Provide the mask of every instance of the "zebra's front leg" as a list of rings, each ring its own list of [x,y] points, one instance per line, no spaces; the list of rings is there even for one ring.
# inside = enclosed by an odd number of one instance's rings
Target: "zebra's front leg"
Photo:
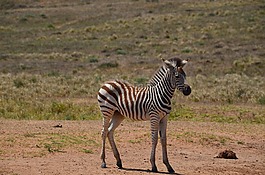
[[[152,172],[158,172],[157,167],[155,163],[155,158],[156,148],[158,141],[158,128],[159,118],[157,117],[150,117],[151,125],[151,132],[152,142],[152,146],[150,160],[152,167]]]
[[[166,136],[167,122],[168,119],[166,115],[160,122],[159,127],[160,138],[162,147],[163,161],[163,162],[166,166],[168,170],[169,173],[173,173],[175,172],[171,166],[168,160],[167,151],[167,140]]]

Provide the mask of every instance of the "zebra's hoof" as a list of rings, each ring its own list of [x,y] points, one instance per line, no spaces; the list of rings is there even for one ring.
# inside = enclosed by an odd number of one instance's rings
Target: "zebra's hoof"
[[[123,162],[119,161],[115,164],[117,165],[119,169],[122,169],[122,163]]]
[[[171,174],[175,173],[175,172],[172,168],[167,171]]]
[[[158,172],[158,170],[156,166],[151,168],[153,169],[150,171],[154,172]]]
[[[101,168],[107,168],[106,163],[102,163],[101,166]]]
[[[189,85],[185,84],[184,83],[184,87],[183,94],[186,96],[190,95],[191,91],[191,89]]]

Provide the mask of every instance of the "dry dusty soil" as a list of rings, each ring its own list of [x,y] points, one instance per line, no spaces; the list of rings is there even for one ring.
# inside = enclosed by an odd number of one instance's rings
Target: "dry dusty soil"
[[[115,163],[109,144],[107,144],[107,169],[100,169],[100,151],[101,141],[100,137],[101,121],[26,121],[8,120],[0,119],[0,174],[24,175],[35,174],[58,174],[56,175],[76,174],[155,174],[150,172],[149,173],[150,165],[149,161],[151,142],[148,122],[140,122],[124,121],[121,126],[117,129],[115,137],[123,162],[124,169],[117,169]],[[260,174],[265,174],[265,125],[216,123],[198,122],[171,121],[168,126],[168,147],[169,159],[177,174],[189,175],[198,174]],[[236,153],[238,159],[228,159],[214,158],[220,152],[226,149],[230,149]],[[161,146],[159,142],[157,149],[157,165],[159,170],[159,174],[167,174],[167,171],[161,160]],[[52,127],[59,125],[63,127]]]

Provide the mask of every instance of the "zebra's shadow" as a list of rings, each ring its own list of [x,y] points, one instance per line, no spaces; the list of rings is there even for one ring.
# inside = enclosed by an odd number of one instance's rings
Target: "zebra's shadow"
[[[141,172],[145,172],[159,174],[166,174],[181,175],[185,175],[183,174],[176,173],[162,172],[152,172],[152,171],[148,169],[144,169],[132,168],[123,168],[118,170],[126,171],[130,171]]]

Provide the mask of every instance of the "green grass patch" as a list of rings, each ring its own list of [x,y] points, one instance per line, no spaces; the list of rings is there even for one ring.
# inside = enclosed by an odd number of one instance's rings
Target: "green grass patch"
[[[192,120],[196,119],[195,116],[195,114],[191,108],[184,106],[174,106],[169,116],[169,119],[174,121],[175,120]]]
[[[140,143],[142,140],[143,139],[137,139],[135,140],[130,140],[127,142],[134,144]]]
[[[41,102],[43,103],[27,101],[8,100],[8,103],[2,103],[5,104],[0,107],[0,113],[2,117],[10,119],[29,120],[29,119],[38,120],[96,120],[101,119],[101,117],[97,106],[93,104],[88,106],[75,104],[67,102]]]
[[[174,136],[176,139],[184,141],[188,143],[200,143],[201,145],[218,144],[224,145],[228,142],[232,140],[231,139],[227,137],[215,135],[216,134],[203,133],[195,132],[191,131],[189,132],[179,133],[174,135]]]
[[[46,135],[42,135],[42,139],[40,142],[39,147],[43,148],[50,153],[57,152],[65,152],[65,150],[70,148],[73,147],[97,147],[100,145],[94,140],[90,139],[85,136],[80,136],[65,134],[48,134]],[[92,154],[93,152],[92,150],[88,149],[82,149],[81,152],[88,153]]]
[[[172,111],[169,115],[169,120],[173,120],[188,121],[210,122],[227,123],[240,123],[265,124],[264,112],[265,112],[261,105],[259,106],[254,108],[243,105],[235,105],[231,104],[223,105],[215,105],[211,104],[211,105],[207,104],[203,105],[201,104],[195,105],[197,104],[195,104],[189,105],[173,105]]]
[[[83,149],[82,151],[85,153],[89,154],[93,154],[94,152],[92,150],[88,149]]]

